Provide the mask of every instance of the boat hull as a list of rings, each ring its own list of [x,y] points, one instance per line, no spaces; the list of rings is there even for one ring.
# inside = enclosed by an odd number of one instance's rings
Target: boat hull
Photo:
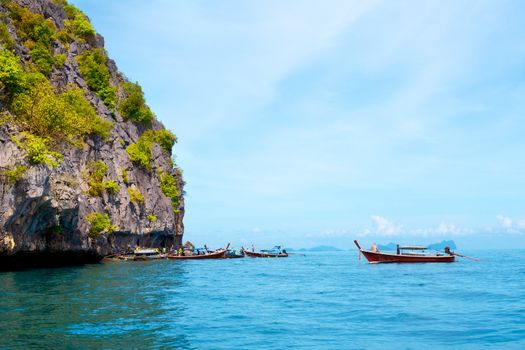
[[[168,255],[167,258],[173,260],[190,260],[211,259],[221,259],[225,257],[226,251],[226,250],[216,252],[202,255],[190,255],[186,256],[172,255]]]
[[[287,253],[283,253],[275,254],[270,253],[256,252],[244,251],[244,254],[249,257],[256,258],[267,258],[288,257],[288,255]]]
[[[164,259],[166,258],[166,254],[158,254],[154,255],[137,255],[133,256],[132,260],[136,261],[140,261],[159,260]]]
[[[227,254],[223,257],[227,259],[232,259],[243,258],[246,256],[239,254],[235,254],[229,255]]]
[[[365,257],[370,263],[447,263],[456,261],[454,255],[445,255],[441,256],[435,255],[417,255],[391,254],[385,253],[360,250]]]

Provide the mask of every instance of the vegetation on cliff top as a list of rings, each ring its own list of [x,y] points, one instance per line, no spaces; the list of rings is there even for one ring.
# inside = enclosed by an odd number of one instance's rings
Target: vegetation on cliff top
[[[78,37],[85,39],[95,35],[96,34],[87,17],[78,9],[74,6],[69,4],[64,5],[64,9],[69,18],[70,19],[63,21],[66,28]]]
[[[30,51],[31,62],[39,71],[45,75],[49,75],[54,67],[61,67],[65,60],[65,55],[61,54],[54,54],[52,45],[56,38],[57,29],[52,19],[45,19],[42,15],[33,13],[28,9],[17,4],[11,1],[4,1],[4,4],[9,11],[11,19],[16,28],[18,37]]]
[[[10,122],[17,125],[24,131],[18,139],[17,144],[25,150],[31,163],[42,163],[54,166],[58,165],[60,159],[58,146],[65,142],[75,146],[81,146],[85,135],[97,134],[104,138],[109,137],[113,124],[101,118],[87,99],[83,90],[75,86],[70,85],[61,90],[55,88],[45,76],[39,72],[24,70],[18,58],[9,50],[4,49],[0,51],[0,89],[5,91],[4,100],[12,113],[11,118],[4,114],[3,122]],[[50,146],[53,150],[48,150]]]
[[[79,146],[86,135],[98,134],[105,138],[109,137],[112,124],[99,117],[81,89],[75,86],[69,86],[59,92],[46,77],[54,67],[61,67],[67,58],[64,53],[53,54],[53,43],[57,41],[66,43],[76,38],[81,41],[96,34],[85,14],[64,0],[52,0],[57,5],[62,6],[68,18],[64,22],[65,30],[58,30],[52,18],[45,19],[41,14],[34,13],[10,0],[2,0],[2,4],[8,9],[11,22],[15,27],[19,38],[30,51],[31,59],[23,64],[8,48],[14,47],[15,43],[9,32],[6,23],[0,22],[0,39],[4,48],[0,53],[0,89],[8,95],[7,105],[15,117],[15,121],[27,132],[41,139],[40,145],[53,148],[53,152],[59,152],[56,146],[64,141]],[[124,79],[116,85],[112,81],[112,76],[108,66],[107,52],[102,48],[89,48],[77,57],[80,72],[91,90],[96,93],[108,108],[118,110],[125,119],[149,125],[156,118],[146,103],[141,87]],[[150,169],[152,147],[154,142],[170,153],[176,138],[169,130],[159,130],[155,132],[147,130],[136,143],[128,146],[127,150],[132,162],[140,166]],[[47,158],[45,157],[33,157],[33,161]],[[117,93],[120,88],[122,97],[117,98]]]

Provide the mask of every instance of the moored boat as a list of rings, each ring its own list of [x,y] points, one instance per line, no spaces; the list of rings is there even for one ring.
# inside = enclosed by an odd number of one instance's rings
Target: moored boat
[[[239,254],[236,250],[232,250],[228,249],[225,254],[224,258],[231,259],[240,258],[244,258],[245,256],[243,252],[242,253],[242,249],[240,253]]]
[[[258,252],[256,252],[253,250],[251,251],[243,249],[241,250],[246,256],[254,258],[273,258],[288,257],[288,253],[283,249],[281,249],[281,246],[275,246],[275,247],[269,250],[262,250]]]
[[[202,259],[219,259],[224,258],[227,251],[223,249],[219,249],[219,250],[212,252],[204,254],[187,255],[169,254],[166,258],[173,260],[181,260]]]
[[[134,251],[132,256],[132,260],[137,261],[142,261],[153,260],[164,259],[166,258],[166,254],[161,254],[158,249],[138,249]]]
[[[438,263],[455,262],[455,255],[449,249],[445,249],[446,254],[425,254],[424,251],[428,248],[417,246],[397,246],[397,253],[390,253],[368,250],[363,250],[360,246],[358,242],[354,240],[355,245],[368,261],[368,262],[373,264],[378,263]]]
[[[173,260],[181,260],[204,259],[223,259],[228,251],[230,244],[229,242],[226,248],[221,248],[215,251],[209,252],[207,248],[202,249],[194,248],[193,251],[185,251],[181,249],[178,253],[168,254],[166,258]]]

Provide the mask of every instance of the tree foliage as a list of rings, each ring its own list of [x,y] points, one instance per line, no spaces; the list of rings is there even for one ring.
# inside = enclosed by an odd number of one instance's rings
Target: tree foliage
[[[128,182],[128,177],[126,169],[122,168],[121,170],[123,181],[126,184],[128,184],[129,180]]]
[[[99,95],[99,96],[107,107],[113,108],[116,102],[116,87],[111,85],[110,82],[111,75],[107,65],[108,58],[105,50],[101,48],[88,50],[78,57],[79,68],[90,89]]]
[[[9,50],[4,49],[0,51],[0,89],[5,91],[3,92],[10,96],[11,96],[23,90],[23,84],[24,72],[19,59]]]
[[[22,165],[18,165],[9,168],[3,171],[3,174],[7,180],[10,185],[14,185],[15,184],[23,178],[23,176],[27,170],[27,166]]]
[[[108,214],[106,213],[93,212],[86,217],[88,222],[90,223],[89,237],[94,239],[98,237],[101,233],[112,233],[117,230],[116,226],[112,225]]]
[[[136,164],[147,169],[151,169],[151,162],[152,154],[153,140],[143,135],[138,139],[136,143],[129,145],[126,149],[131,161]]]
[[[18,38],[29,51],[29,59],[22,65],[19,58],[6,48],[13,46],[7,41],[12,40],[6,24],[0,20],[0,38],[3,47],[0,51],[0,101],[11,113],[10,120],[18,125],[25,132],[16,138],[18,145],[25,150],[31,163],[42,163],[57,166],[60,161],[58,150],[64,142],[77,146],[81,146],[86,135],[97,134],[105,139],[109,138],[113,124],[101,118],[87,99],[82,89],[72,85],[57,90],[46,77],[57,67],[61,67],[67,58],[65,54],[53,54],[57,38],[64,42],[69,42],[73,36],[83,37],[95,34],[86,16],[80,11],[63,0],[54,0],[54,4],[63,7],[69,18],[64,29],[58,32],[52,18],[45,18],[40,14],[31,12],[28,7],[22,6],[11,0],[2,0],[2,4],[8,11],[8,16],[16,30]],[[102,76],[96,91],[108,105],[114,104],[116,88],[109,86],[109,71],[106,66],[107,58],[102,48],[87,52],[83,60],[87,79],[91,86]]]
[[[163,193],[172,201],[173,208],[176,212],[179,205],[179,198],[180,194],[178,190],[177,184],[177,180],[173,176],[165,172],[160,174],[161,185],[160,186]]]
[[[14,24],[17,30],[18,37],[23,41],[25,46],[30,50],[30,56],[32,61],[39,71],[48,76],[54,67],[60,67],[63,63],[64,59],[60,56],[54,55],[52,51],[52,44],[56,38],[57,29],[52,19],[45,19],[42,15],[31,12],[28,8],[19,5],[13,2],[7,2],[6,6],[9,11]]]
[[[170,131],[166,129],[160,129],[155,132],[154,137],[154,141],[158,143],[160,147],[166,151],[171,153],[174,143],[177,142],[177,137]]]
[[[9,32],[8,28],[6,24],[2,22],[0,22],[0,43],[6,48],[11,50],[15,47],[15,43]]]
[[[18,121],[22,123],[27,130],[36,135],[44,135],[53,139],[55,143],[67,142],[74,145],[81,145],[84,137],[90,134],[98,134],[104,138],[109,137],[113,124],[104,120],[99,116],[86,98],[83,90],[75,86],[69,86],[62,92],[58,92],[44,76],[38,73],[25,73],[22,78],[22,92],[14,94],[11,105],[11,109]]]
[[[12,140],[21,148],[25,151],[28,161],[32,164],[45,164],[56,168],[62,160],[62,156],[60,153],[49,150],[48,145],[51,139],[37,136],[27,132],[20,132],[20,138],[13,136]]]
[[[78,37],[84,39],[95,35],[96,33],[88,19],[79,9],[72,5],[68,5],[64,6],[64,9],[69,18],[64,21],[65,26],[67,29]]]
[[[120,187],[116,181],[112,180],[107,180],[103,182],[104,189],[110,193],[113,194],[119,193]]]
[[[142,89],[138,83],[127,82],[123,84],[123,88],[127,96],[119,105],[119,111],[123,117],[131,120],[137,122],[147,123],[151,123],[154,119],[154,115],[150,108],[146,105],[144,95]]]
[[[135,143],[128,146],[126,150],[132,162],[147,169],[151,169],[152,149],[155,142],[163,149],[168,152],[171,152],[173,145],[177,139],[175,135],[168,130],[165,129],[161,129],[156,131],[150,130],[146,130]]]
[[[127,190],[130,196],[130,201],[135,204],[138,204],[144,202],[145,198],[144,197],[136,187],[132,186],[133,187],[129,187]]]
[[[113,194],[118,193],[120,189],[119,185],[113,180],[104,180],[108,170],[107,165],[101,160],[89,162],[86,166],[86,170],[84,174],[89,186],[88,193],[93,196],[101,196],[106,191]]]

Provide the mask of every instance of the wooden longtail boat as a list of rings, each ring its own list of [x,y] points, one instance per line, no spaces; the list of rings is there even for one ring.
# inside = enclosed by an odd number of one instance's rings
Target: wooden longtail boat
[[[446,255],[432,255],[405,253],[404,250],[423,250],[427,248],[423,247],[410,246],[404,247],[398,247],[398,253],[391,253],[375,252],[362,249],[356,240],[353,240],[356,246],[369,262],[373,264],[378,263],[433,263],[454,262],[455,258],[454,253],[451,252]]]
[[[195,255],[184,255],[170,254],[166,257],[169,259],[176,260],[182,260],[203,259],[221,259],[225,257],[226,251],[227,250],[221,249],[220,250],[213,252],[205,254]]]
[[[288,253],[284,250],[283,249],[282,251],[280,246],[275,246],[273,249],[269,250],[262,250],[259,252],[251,251],[242,249],[242,250],[246,256],[254,258],[267,258],[284,257],[288,257]]]
[[[160,254],[159,250],[155,249],[137,249],[139,250],[135,250],[132,256],[131,260],[138,261],[156,260],[160,259],[164,259],[166,258],[166,254]]]
[[[230,245],[230,243],[228,243],[225,249],[221,248],[215,251],[211,252],[206,252],[205,254],[194,254],[188,255],[170,254],[166,257],[169,259],[176,260],[181,260],[204,259],[220,259],[225,258],[225,256],[228,251],[228,249]],[[200,249],[195,249],[193,250],[199,252],[202,250]],[[206,250],[207,251],[207,247]]]
[[[246,257],[245,256],[241,250],[241,252],[240,254],[235,251],[231,250],[227,250],[227,252],[225,254],[224,258],[229,259],[242,258]]]
[[[246,256],[254,258],[262,258],[281,257],[288,257],[288,254],[286,253],[273,253],[257,252],[245,251]]]

